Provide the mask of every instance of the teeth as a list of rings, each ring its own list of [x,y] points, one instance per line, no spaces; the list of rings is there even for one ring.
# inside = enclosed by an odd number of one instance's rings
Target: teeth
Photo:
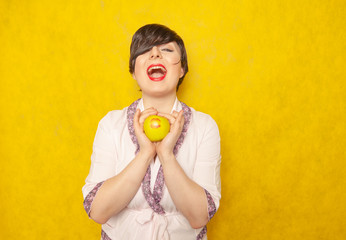
[[[166,72],[166,69],[160,66],[154,66],[150,68],[149,67],[148,72],[150,72],[152,70],[160,69],[165,72]]]

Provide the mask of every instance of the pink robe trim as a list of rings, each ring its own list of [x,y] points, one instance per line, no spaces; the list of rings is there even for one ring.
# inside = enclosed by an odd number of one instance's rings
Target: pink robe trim
[[[142,190],[146,200],[153,211],[161,215],[166,214],[163,208],[160,204],[163,194],[164,180],[164,176],[162,166],[160,166],[158,174],[155,183],[153,193],[151,192],[150,188],[151,170],[149,165],[146,174],[142,182]],[[136,111],[138,103],[141,99],[138,99],[128,107],[127,112],[128,129],[131,139],[135,145],[136,149],[135,154],[139,153],[139,146],[134,130],[133,121],[134,115]],[[173,151],[174,155],[177,155],[178,151],[182,145],[185,137],[187,133],[189,124],[191,120],[191,109],[185,104],[181,102],[184,113],[184,120],[185,120],[182,132],[175,146]],[[104,181],[97,184],[89,193],[86,197],[83,204],[86,212],[90,216],[91,205],[97,192],[104,182]],[[216,212],[216,207],[214,202],[209,192],[204,189],[207,197],[208,205],[208,214],[209,220],[213,217]],[[205,225],[204,227],[198,235],[196,239],[201,240],[206,235],[207,229]],[[102,240],[112,240],[102,229],[101,236]]]

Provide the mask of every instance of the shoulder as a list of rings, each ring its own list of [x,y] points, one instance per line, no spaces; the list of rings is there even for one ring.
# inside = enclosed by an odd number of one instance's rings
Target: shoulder
[[[114,110],[110,111],[101,119],[99,123],[99,127],[101,127],[105,129],[106,130],[114,130],[122,125],[127,123],[127,107],[121,110]]]
[[[201,129],[205,129],[205,130],[209,129],[213,129],[218,131],[218,127],[216,121],[208,114],[198,111],[191,107],[190,107],[192,115],[192,119],[193,123],[197,128]]]

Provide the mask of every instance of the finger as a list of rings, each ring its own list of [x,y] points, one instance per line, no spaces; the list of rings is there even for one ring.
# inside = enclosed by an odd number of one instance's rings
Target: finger
[[[158,115],[164,117],[168,119],[171,125],[173,125],[176,119],[175,118],[175,117],[170,114],[164,113],[158,113]]]
[[[146,109],[148,110],[143,110],[145,111],[141,112],[141,116],[145,116],[146,117],[150,115],[154,115],[157,114],[157,110],[153,109]]]
[[[180,132],[182,130],[184,123],[184,119],[183,110],[181,110],[178,114],[178,116],[175,121],[175,125],[174,127],[178,128]]]
[[[143,111],[140,116],[139,118],[139,122],[142,124],[143,124],[145,119],[151,115],[157,115],[158,113],[156,109],[148,109],[144,111]]]
[[[134,119],[132,120],[134,120],[134,124],[137,124],[139,119],[140,113],[140,109],[136,109],[136,111],[134,115]]]
[[[174,110],[172,114],[176,119],[178,116],[178,112]]]
[[[183,122],[184,120],[184,112],[182,109],[180,112],[179,110],[178,117],[179,119],[180,117]]]
[[[156,112],[157,114],[157,110],[154,108],[147,108],[149,109],[144,109],[146,110],[142,111],[142,114],[147,114],[149,112]]]
[[[155,108],[151,107],[149,108],[148,108],[142,111],[142,113],[146,114],[148,112],[157,112],[157,110]]]
[[[158,110],[153,107],[149,107],[151,108],[145,108],[147,109],[143,110],[143,112],[150,111],[154,111],[152,110],[156,111]]]
[[[134,122],[133,120],[134,125],[134,129],[137,134],[138,132],[139,131],[141,127],[140,126],[139,120],[140,114],[140,109],[137,109],[134,116]]]

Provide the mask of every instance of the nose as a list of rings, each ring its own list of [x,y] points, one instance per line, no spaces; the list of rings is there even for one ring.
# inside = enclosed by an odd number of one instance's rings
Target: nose
[[[161,52],[160,52],[158,47],[155,46],[151,49],[150,54],[150,59],[162,58]]]

